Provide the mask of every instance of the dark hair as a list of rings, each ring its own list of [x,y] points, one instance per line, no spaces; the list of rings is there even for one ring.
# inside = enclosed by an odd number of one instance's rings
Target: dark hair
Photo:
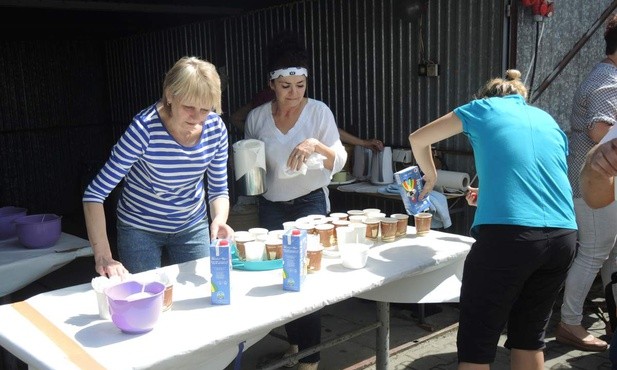
[[[609,20],[606,27],[604,34],[604,38],[606,43],[605,54],[608,55],[613,54],[617,49],[617,15],[613,15]]]
[[[272,38],[267,48],[268,72],[283,68],[294,67],[303,67],[309,69],[308,56],[308,52],[304,46],[292,32],[288,31],[280,32]]]

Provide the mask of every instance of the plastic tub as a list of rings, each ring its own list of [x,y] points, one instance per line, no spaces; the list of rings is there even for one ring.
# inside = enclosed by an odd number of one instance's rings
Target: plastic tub
[[[8,239],[16,236],[16,230],[14,220],[20,217],[26,216],[27,212],[26,208],[17,207],[13,206],[0,207],[0,240]]]
[[[19,241],[24,247],[32,249],[39,249],[52,247],[59,239],[61,235],[61,216],[53,214],[35,214],[17,218],[14,220],[17,236]]]

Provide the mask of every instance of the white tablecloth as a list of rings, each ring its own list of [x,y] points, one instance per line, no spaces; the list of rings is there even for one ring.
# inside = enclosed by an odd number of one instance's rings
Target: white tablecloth
[[[425,237],[410,235],[394,242],[377,245],[371,249],[367,266],[359,270],[349,270],[342,266],[339,258],[324,258],[321,271],[308,275],[300,292],[283,291],[281,270],[265,271],[233,271],[231,278],[232,290],[231,305],[217,306],[210,305],[209,262],[208,258],[165,268],[166,272],[176,281],[174,288],[174,302],[171,310],[162,313],[158,323],[151,332],[140,335],[122,334],[111,321],[99,319],[95,294],[88,283],[34,296],[26,301],[104,367],[111,369],[222,369],[232,361],[237,353],[239,343],[246,341],[245,346],[250,346],[278,326],[328,305],[378,289],[389,284],[440,270],[454,264],[461,265],[474,239],[453,234],[432,231]],[[32,367],[44,369],[77,369],[64,351],[11,305],[2,305],[0,309],[0,344]],[[449,292],[442,300],[452,300]]]
[[[93,255],[89,241],[67,233],[62,233],[60,239],[53,247],[42,249],[28,249],[22,246],[16,237],[6,240],[0,241],[0,297],[7,295],[15,291],[20,289],[72,261],[78,257]]]

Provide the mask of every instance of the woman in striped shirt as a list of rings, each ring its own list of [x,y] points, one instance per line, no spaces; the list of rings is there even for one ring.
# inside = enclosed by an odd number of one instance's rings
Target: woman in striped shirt
[[[110,158],[87,188],[83,197],[85,218],[89,239],[93,249],[97,273],[105,276],[122,275],[128,272],[135,273],[161,267],[164,252],[170,264],[180,263],[208,256],[210,239],[231,237],[233,230],[226,224],[229,211],[229,200],[227,180],[228,141],[226,127],[217,112],[221,112],[221,95],[220,78],[212,64],[194,57],[182,57],[167,73],[164,81],[162,99],[138,113],[113,149]],[[103,202],[123,178],[125,180],[117,208],[117,245],[119,261],[113,258],[107,234]],[[209,204],[211,224],[209,226],[206,195]]]

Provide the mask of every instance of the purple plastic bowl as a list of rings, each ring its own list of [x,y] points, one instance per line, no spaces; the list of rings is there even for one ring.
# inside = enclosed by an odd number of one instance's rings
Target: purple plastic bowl
[[[163,293],[165,289],[165,285],[159,282],[154,282],[146,283],[144,292],[149,293],[150,296],[142,298],[128,300],[125,298],[142,291],[143,284],[136,281],[126,281],[105,289],[105,293],[107,297],[110,312],[113,323],[123,332],[131,334],[135,334],[144,333],[152,330],[157,322],[163,307]]]
[[[17,218],[14,220],[17,236],[19,241],[24,247],[34,249],[48,248],[54,245],[59,239],[61,235],[61,216],[53,214],[35,214]]]
[[[12,206],[0,207],[0,240],[8,239],[16,236],[16,232],[15,225],[13,221],[17,218],[27,215],[27,209],[19,207]]]

